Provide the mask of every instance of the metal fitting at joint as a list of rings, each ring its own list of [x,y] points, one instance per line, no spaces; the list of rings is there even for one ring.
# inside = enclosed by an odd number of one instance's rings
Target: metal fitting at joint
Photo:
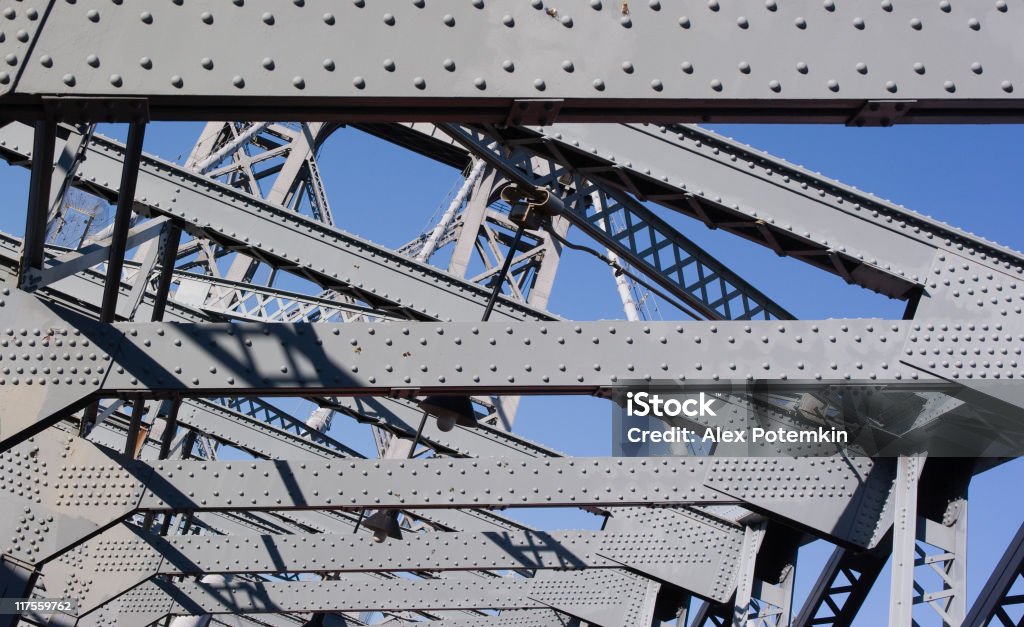
[[[525,223],[528,228],[539,228],[546,220],[563,212],[565,208],[562,200],[543,187],[529,187],[511,183],[502,189],[500,195],[501,199],[509,203],[510,207],[509,219],[520,224]]]

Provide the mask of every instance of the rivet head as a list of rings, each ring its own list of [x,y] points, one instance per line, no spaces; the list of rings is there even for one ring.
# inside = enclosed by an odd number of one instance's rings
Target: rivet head
[[[100,21],[100,15],[98,11],[94,9],[90,9],[87,13],[87,18],[94,23]]]
[[[330,58],[325,58],[322,63],[323,68],[328,71],[334,71],[336,66],[334,60]]]
[[[332,13],[325,13],[322,18],[325,24],[330,25],[334,25],[336,20]]]
[[[173,75],[170,80],[171,85],[177,88],[181,88],[183,85],[183,80],[181,76]]]
[[[269,57],[265,57],[261,62],[262,67],[268,70],[273,70],[275,67],[275,63],[273,59]]]
[[[245,84],[245,81],[243,77],[239,75],[237,75],[232,78],[232,83],[235,87],[240,88],[244,88]]]
[[[360,89],[364,89],[366,85],[364,77],[358,76],[353,78],[353,84],[356,88]],[[333,67],[333,61],[332,64]]]
[[[212,59],[208,57],[204,57],[201,61],[201,66],[205,69],[209,70],[213,69],[214,65]]]
[[[446,70],[450,72],[456,70],[456,64],[452,59],[448,58],[443,60],[442,65]]]
[[[304,79],[300,76],[295,76],[292,81],[293,86],[299,89],[304,89],[306,85]]]
[[[422,77],[416,76],[413,81],[414,86],[418,89],[425,89],[426,85],[426,80]]]
[[[148,57],[145,56],[140,58],[139,63],[142,68],[147,69],[151,69],[153,65],[152,60]]]
[[[212,24],[214,20],[212,13],[207,11],[202,13],[200,17],[201,21],[206,24]]]
[[[66,74],[61,78],[65,84],[69,86],[74,86],[76,82],[75,76],[72,74]]]
[[[539,91],[544,91],[546,88],[546,82],[542,79],[539,78],[534,81],[534,87]]]

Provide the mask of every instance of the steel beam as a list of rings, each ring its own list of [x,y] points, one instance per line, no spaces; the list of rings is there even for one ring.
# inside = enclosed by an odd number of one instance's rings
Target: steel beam
[[[715,4],[684,12],[662,3],[595,2],[576,8],[530,3],[453,7],[425,4],[394,7],[384,14],[361,2],[339,7],[324,0],[286,6],[267,0],[228,6],[206,0],[186,11],[175,5],[151,8],[142,16],[133,8],[93,0],[51,6],[37,0],[11,17],[27,37],[6,39],[0,51],[14,65],[0,76],[3,111],[8,116],[36,116],[45,98],[147,96],[154,119],[274,120],[279,119],[392,120],[397,119],[543,123],[554,121],[690,120],[854,123],[1020,121],[1023,117],[1016,60],[1022,55],[1017,35],[1024,27],[1019,12],[995,6],[946,9],[937,4],[912,10],[886,4],[868,9],[802,0],[756,8]],[[202,63],[182,60],[174,43],[185,39],[207,54]],[[94,115],[118,113],[102,106]],[[546,54],[524,54],[542,47]]]
[[[408,258],[324,224],[260,200],[165,161],[144,154],[140,167],[136,207],[139,211],[172,217],[195,236],[203,236],[231,249],[242,251],[275,267],[289,270],[326,288],[331,288],[399,315],[422,319],[479,319],[488,293],[483,287]],[[77,184],[109,198],[117,191],[110,183],[118,178],[123,161],[124,146],[101,136],[93,136],[87,158],[77,172]],[[0,129],[0,154],[21,161],[31,158],[27,150],[30,128],[15,122]],[[501,297],[494,312],[496,319],[553,319],[552,315],[536,308]],[[62,132],[75,133],[74,129],[61,127]]]
[[[31,271],[42,269],[50,192],[53,174],[53,159],[56,137],[56,122],[52,119],[44,119],[36,123],[32,137],[33,154],[44,156],[32,163],[29,191],[28,206],[26,214],[25,236],[19,269],[18,287],[30,289],[34,288],[30,276]]]
[[[847,460],[832,458],[725,458],[709,460],[686,458],[572,458],[536,460],[500,458],[475,459],[254,461],[250,462],[131,460],[79,438],[56,433],[50,430],[3,454],[3,471],[8,477],[12,502],[54,517],[55,522],[27,523],[13,519],[0,522],[4,537],[20,537],[14,526],[43,524],[38,537],[6,547],[6,554],[41,564],[137,511],[150,512],[400,509],[539,507],[613,507],[666,505],[740,504],[837,541],[864,547],[874,546],[891,523],[892,509],[888,497],[895,475],[891,465],[862,458]],[[53,486],[43,493],[37,486],[54,472]],[[794,508],[792,504],[813,498],[815,507]],[[92,488],[93,476],[109,487]],[[63,513],[73,507],[74,517]]]
[[[730,598],[734,587],[717,583],[736,580],[736,557],[743,540],[743,530],[704,516],[672,516],[675,523],[647,532],[552,532],[518,531],[410,533],[408,539],[382,546],[371,542],[367,534],[255,535],[156,535],[131,525],[118,525],[93,538],[74,552],[89,558],[80,560],[74,554],[46,565],[45,573],[51,593],[79,599],[79,616],[157,575],[197,575],[215,573],[332,573],[400,571],[431,572],[486,570],[552,570],[573,571],[627,568],[633,572],[689,590],[722,603]]]
[[[565,165],[567,159],[560,154],[558,159],[541,159],[517,144],[506,146],[490,135],[448,124],[443,126],[445,132],[480,158],[487,161],[507,178],[525,186],[545,187],[562,199],[565,209],[561,215],[586,234],[623,258],[673,296],[680,299],[708,319],[793,319],[790,313],[745,281],[628,194],[584,180],[585,173]],[[566,185],[567,180],[573,183],[571,189]]]
[[[597,627],[649,627],[659,585],[642,578],[616,571],[569,573],[543,580],[523,578],[469,579],[460,582],[457,589],[444,580],[411,581],[404,579],[367,582],[347,580],[321,581],[315,588],[304,583],[257,583],[231,579],[225,583],[149,581],[120,598],[119,624],[128,627],[147,625],[170,614],[214,614],[386,610],[395,611],[452,609],[554,609],[580,618]],[[88,616],[78,621],[79,626],[97,624]],[[578,587],[572,581],[584,579],[586,584]]]
[[[107,262],[105,288],[103,293],[99,320],[103,322],[111,322],[115,319],[121,274],[127,249],[127,237],[134,208],[135,194],[142,155],[145,126],[145,121],[133,120],[130,124],[121,172],[120,183],[117,189],[117,201]]]
[[[621,190],[641,200],[654,202],[694,218],[713,228],[720,228],[837,275],[849,282],[900,299],[917,295],[929,277],[936,250],[951,255],[966,254],[991,269],[1018,277],[1024,272],[1024,262],[1018,252],[746,146],[706,130],[683,126],[630,125],[559,125],[543,129],[485,127],[486,135],[584,174],[587,179],[608,188]]]

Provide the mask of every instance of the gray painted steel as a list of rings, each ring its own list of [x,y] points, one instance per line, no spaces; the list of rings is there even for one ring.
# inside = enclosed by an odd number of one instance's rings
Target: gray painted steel
[[[362,1],[340,5],[322,0],[285,4],[266,0],[227,4],[211,1],[145,8],[88,0],[73,3],[20,2],[6,19],[18,36],[6,38],[0,50],[8,62],[0,77],[6,115],[37,114],[44,97],[147,97],[151,114],[158,119],[237,119],[450,120],[500,122],[627,119],[819,121],[875,125],[902,121],[1020,121],[1022,111],[1019,73],[1021,14],[1004,3],[979,5],[827,4],[804,0],[747,7],[721,3],[680,8],[669,3],[598,1],[568,7],[523,0],[506,3],[477,2],[458,6],[427,2],[380,7]],[[190,41],[189,54],[180,54],[179,41]]]

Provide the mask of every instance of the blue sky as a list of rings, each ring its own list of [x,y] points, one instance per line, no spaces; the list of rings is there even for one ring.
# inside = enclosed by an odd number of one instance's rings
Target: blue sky
[[[796,163],[1016,249],[1024,248],[1024,203],[1018,187],[1024,133],[1023,126],[903,126],[886,129],[851,129],[833,126],[759,126],[716,126],[715,130]],[[459,177],[456,171],[347,128],[330,138],[321,152],[320,166],[339,227],[390,247],[401,245],[423,231]],[[836,278],[719,231],[710,231],[697,222],[659,209],[662,216],[800,318],[855,317],[900,317],[903,304],[848,285]],[[1014,461],[978,477],[972,485],[970,515],[969,593],[972,600],[1024,517],[1024,501],[1016,497],[1024,480],[1024,463]],[[610,451],[610,413],[607,403],[589,398],[525,398],[519,410],[516,432],[573,455],[605,455]],[[575,319],[623,318],[610,272],[593,258],[570,252],[564,256],[549,308],[558,314]],[[171,160],[184,160],[202,126],[195,123],[158,123],[148,129],[145,150]],[[22,234],[27,193],[27,170],[0,167],[0,184],[7,190],[0,213],[0,231]],[[597,526],[598,518],[572,510],[505,512],[545,529]],[[804,598],[828,552],[828,547],[811,545],[798,568],[796,603]],[[882,575],[856,625],[884,624],[888,601],[888,574]],[[337,419],[332,434],[369,453],[368,430]],[[281,406],[303,417],[310,407],[299,399],[280,399]],[[124,129],[105,126],[101,132],[123,139]],[[586,241],[579,233],[569,233],[572,241]]]

